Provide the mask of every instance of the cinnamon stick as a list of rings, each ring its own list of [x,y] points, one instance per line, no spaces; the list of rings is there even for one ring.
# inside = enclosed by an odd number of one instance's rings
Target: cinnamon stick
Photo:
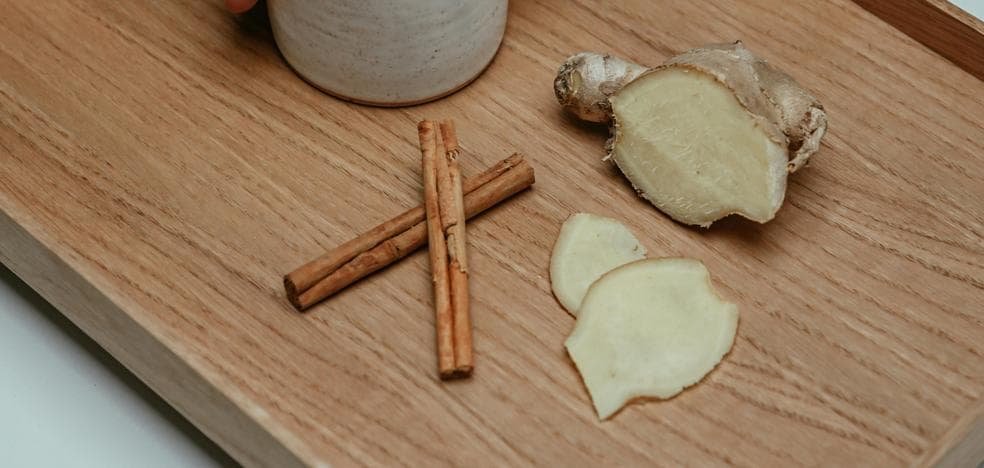
[[[441,218],[441,208],[439,198],[439,190],[441,171],[446,175],[446,168],[442,171],[439,166],[446,165],[443,155],[438,156],[437,141],[433,122],[423,121],[418,126],[418,131],[422,156],[422,166],[429,256],[430,260],[434,295],[435,317],[437,344],[438,366],[440,377],[444,379],[452,377],[455,369],[453,333],[453,318],[452,314],[446,240]]]
[[[426,224],[421,221],[405,231],[385,240],[374,247],[360,254],[323,278],[315,281],[313,285],[293,298],[290,302],[299,310],[304,310],[341,290],[362,278],[414,252],[425,244],[428,236]],[[518,154],[497,165],[497,167],[508,161],[507,169],[464,196],[465,217],[469,219],[530,186],[536,181],[533,168]]]
[[[287,274],[284,278],[285,291],[290,302],[297,305],[299,296],[358,255],[371,249],[424,221],[425,217],[424,205],[419,205],[371,229]],[[467,195],[512,168],[522,161],[522,156],[517,153],[499,162],[477,175],[464,180],[462,191]]]
[[[458,159],[460,151],[453,121],[445,120],[440,123],[440,129],[445,149],[446,180],[439,187],[448,192],[440,197],[442,218],[449,252],[449,277],[453,323],[454,358],[455,362],[454,374],[461,377],[470,375],[473,369],[472,332],[469,306],[465,219],[461,177]]]

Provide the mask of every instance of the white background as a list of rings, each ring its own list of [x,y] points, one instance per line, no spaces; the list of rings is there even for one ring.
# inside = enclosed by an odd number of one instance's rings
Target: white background
[[[206,467],[235,465],[232,460],[63,316],[4,267],[0,265],[0,467]]]
[[[984,0],[949,0],[954,4],[960,7],[978,18],[984,18]]]
[[[0,265],[0,465],[15,467],[205,467],[234,465],[230,458],[10,272]],[[980,18],[984,18],[984,0],[951,0],[957,5]]]

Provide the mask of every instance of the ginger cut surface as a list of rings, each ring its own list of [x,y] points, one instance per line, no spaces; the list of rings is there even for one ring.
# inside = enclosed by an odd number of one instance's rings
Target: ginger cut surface
[[[607,272],[621,265],[645,258],[646,250],[628,228],[614,219],[587,213],[577,213],[568,218],[562,226],[553,250],[550,262],[550,277],[553,293],[564,308],[571,314],[576,316],[582,300],[592,283]]]
[[[647,397],[666,399],[697,383],[716,366],[731,348],[737,329],[738,307],[719,298],[713,290],[707,269],[697,260],[678,258],[642,260],[624,265],[605,274],[593,284],[582,302],[575,329],[564,343],[589,392],[599,418],[607,419],[633,399]]]

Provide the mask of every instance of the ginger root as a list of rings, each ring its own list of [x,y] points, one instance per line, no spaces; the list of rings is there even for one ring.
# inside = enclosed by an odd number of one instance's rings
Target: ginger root
[[[609,155],[641,195],[680,223],[705,226],[732,213],[763,223],[773,218],[784,200],[787,174],[800,169],[818,149],[828,123],[823,106],[788,75],[751,54],[739,41],[731,44],[715,44],[688,51],[651,70],[611,56],[589,53],[575,54],[562,65],[553,86],[559,102],[569,111],[583,120],[611,123]]]
[[[555,94],[564,109],[585,121],[604,123],[610,121],[611,111],[608,98],[627,84],[649,69],[648,68],[611,55],[605,55],[589,52],[582,52],[569,58],[562,64],[554,83]]]

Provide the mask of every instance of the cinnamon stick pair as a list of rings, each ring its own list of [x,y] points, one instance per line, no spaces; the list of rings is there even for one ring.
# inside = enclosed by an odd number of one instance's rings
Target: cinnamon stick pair
[[[459,151],[454,126],[450,120],[439,123],[443,145],[439,145],[433,122],[425,120],[418,125],[418,130],[422,159],[429,248],[434,294],[439,373],[442,379],[468,377],[473,369],[472,341],[469,311],[467,259],[465,244],[465,215],[460,170],[457,159]]]
[[[414,252],[425,244],[428,236],[425,221],[425,207],[417,206],[377,226],[285,275],[284,282],[287,298],[296,309],[303,311],[368,275]],[[463,180],[465,218],[471,218],[502,201],[531,186],[535,181],[533,169],[520,154],[513,154],[477,175]]]
[[[467,291],[468,275],[464,226],[465,221],[532,185],[535,181],[533,169],[520,154],[514,154],[473,177],[462,179],[457,161],[459,150],[453,124],[448,120],[438,126],[442,134],[443,150],[439,150],[435,123],[424,121],[418,128],[421,146],[425,188],[425,205],[413,208],[377,226],[284,276],[284,284],[288,300],[299,310],[303,311],[362,278],[406,256],[429,242],[435,291],[435,312],[438,342],[439,372],[443,379],[469,376],[473,368],[472,343]]]

